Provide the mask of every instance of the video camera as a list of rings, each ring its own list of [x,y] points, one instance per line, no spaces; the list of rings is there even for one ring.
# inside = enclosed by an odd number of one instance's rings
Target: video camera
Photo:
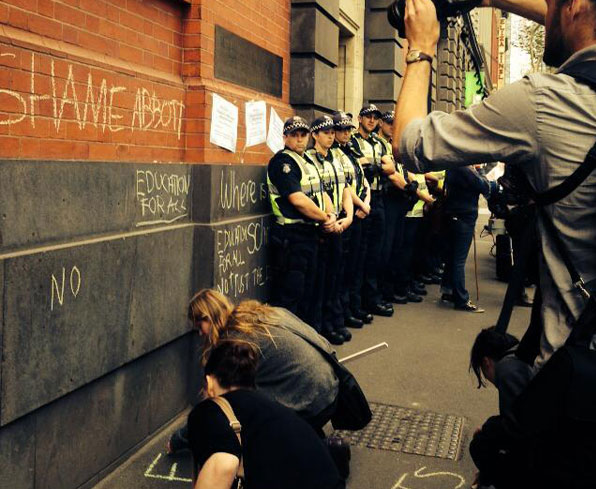
[[[509,206],[520,207],[527,207],[531,202],[532,190],[525,176],[517,166],[513,165],[506,165],[504,175],[498,179],[498,191],[492,193],[488,203],[489,210],[498,218],[504,219],[510,215]]]
[[[450,17],[454,17],[462,15],[468,12],[481,4],[481,0],[432,0],[435,5],[438,19],[443,20]],[[405,0],[396,0],[388,7],[387,14],[389,23],[397,30],[400,37],[405,39]]]

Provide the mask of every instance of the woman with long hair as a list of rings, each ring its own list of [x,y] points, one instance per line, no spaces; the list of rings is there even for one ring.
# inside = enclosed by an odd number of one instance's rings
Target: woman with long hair
[[[223,341],[251,344],[256,348],[260,356],[256,378],[256,388],[268,397],[293,410],[313,427],[320,437],[324,436],[322,428],[331,418],[335,410],[339,384],[333,368],[316,348],[309,341],[328,351],[333,351],[329,343],[312,328],[286,309],[268,306],[255,300],[247,300],[234,307],[232,303],[224,294],[212,289],[203,289],[194,295],[189,303],[188,316],[194,327],[203,338],[202,365],[206,364],[212,350]],[[168,443],[167,452],[171,454],[188,446],[186,427],[174,433]]]
[[[332,367],[309,341],[330,352],[330,344],[312,328],[286,309],[268,306],[255,300],[247,300],[234,307],[226,296],[212,289],[202,289],[192,298],[189,305],[189,316],[194,326],[204,338],[203,365],[207,360],[211,350],[223,340],[252,343],[257,348],[261,356],[256,378],[257,388],[269,397],[294,410],[320,432],[322,427],[330,418],[333,413],[338,392],[338,381]]]

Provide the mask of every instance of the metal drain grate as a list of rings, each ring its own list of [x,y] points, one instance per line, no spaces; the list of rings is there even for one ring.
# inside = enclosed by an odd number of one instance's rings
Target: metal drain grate
[[[336,431],[353,446],[387,450],[453,460],[458,460],[464,423],[464,418],[457,416],[376,403],[369,403],[373,414],[372,420],[365,429],[358,431]]]

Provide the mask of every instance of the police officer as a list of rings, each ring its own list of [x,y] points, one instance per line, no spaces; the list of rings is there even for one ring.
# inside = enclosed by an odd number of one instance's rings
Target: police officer
[[[353,136],[353,141],[363,156],[360,160],[371,190],[371,212],[367,219],[363,221],[362,242],[365,257],[362,278],[362,294],[361,298],[363,309],[373,314],[389,317],[393,315],[393,308],[391,304],[384,302],[378,287],[378,276],[379,262],[381,258],[385,220],[384,202],[382,196],[383,190],[382,175],[389,175],[395,172],[393,161],[386,153],[384,146],[374,132],[382,113],[374,104],[365,104],[360,111],[358,132]]]
[[[311,303],[315,280],[315,273],[319,243],[319,231],[334,232],[336,228],[336,217],[331,200],[322,187],[319,171],[313,162],[305,153],[310,127],[302,117],[294,116],[285,121],[283,131],[285,148],[274,155],[268,165],[267,178],[270,200],[275,221],[270,230],[270,243],[272,274],[272,304],[287,308],[306,322],[312,323],[312,310]]]
[[[331,344],[340,344],[351,339],[352,335],[344,325],[343,311],[339,298],[339,278],[342,256],[342,243],[341,234],[349,228],[352,222],[353,214],[352,194],[346,184],[344,168],[331,149],[335,139],[335,132],[333,119],[326,115],[314,120],[311,126],[311,134],[314,141],[314,147],[307,152],[311,159],[317,167],[321,176],[323,188],[330,198],[333,205],[333,210],[338,216],[335,233],[324,233],[321,237],[317,270],[317,283],[315,287],[315,298],[314,303],[321,316],[313,325],[316,329],[320,328],[321,333]]]
[[[359,149],[351,138],[354,127],[351,115],[344,112],[336,112],[334,116],[335,140],[331,150],[343,166],[346,177],[346,184],[351,192],[353,204],[355,210],[352,224],[348,230],[342,233],[343,268],[340,272],[340,294],[345,326],[355,328],[362,328],[364,323],[370,323],[373,319],[373,315],[361,309],[361,280],[357,280],[357,270],[363,270],[364,264],[364,253],[362,247],[362,221],[369,215],[371,194],[369,184],[365,176],[360,160],[363,156]]]
[[[394,111],[387,111],[381,117],[379,127],[378,136],[386,152],[393,161],[396,171],[386,178],[386,192],[383,196],[385,209],[385,229],[379,273],[379,285],[385,301],[399,303],[403,303],[403,298],[396,296],[394,288],[395,277],[397,270],[400,266],[400,256],[396,252],[402,245],[406,214],[418,199],[416,195],[418,183],[408,181],[407,173],[399,162],[395,162],[393,158],[391,141],[393,129]]]

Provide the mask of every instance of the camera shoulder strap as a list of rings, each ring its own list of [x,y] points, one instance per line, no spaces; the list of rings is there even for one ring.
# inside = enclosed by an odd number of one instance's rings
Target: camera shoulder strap
[[[570,195],[596,168],[596,144],[594,144],[586,156],[585,160],[572,174],[559,184],[541,193],[533,192],[532,198],[542,218],[546,231],[552,238],[559,254],[569,272],[573,283],[581,292],[583,296],[589,298],[589,294],[585,288],[583,281],[571,259],[566,247],[552,221],[543,208]],[[511,316],[515,301],[523,285],[525,266],[531,247],[531,227],[528,227],[523,236],[521,258],[515,265],[496,326],[497,331],[506,332]],[[589,62],[570,67],[562,72],[586,84],[596,91],[596,71],[594,62]],[[533,190],[530,184],[529,189]]]

